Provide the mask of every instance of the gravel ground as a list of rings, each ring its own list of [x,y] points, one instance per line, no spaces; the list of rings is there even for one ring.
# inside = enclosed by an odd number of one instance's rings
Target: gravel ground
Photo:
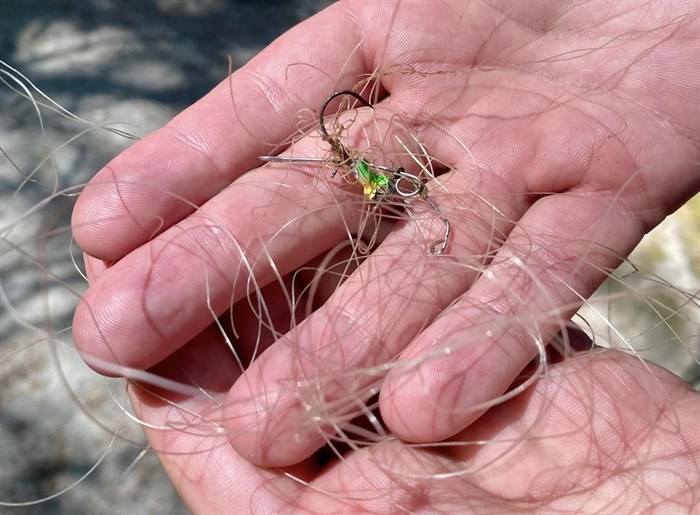
[[[71,257],[79,261],[79,253],[71,243],[68,229],[73,197],[51,195],[56,177],[59,189],[85,182],[129,142],[100,131],[92,132],[55,151],[78,132],[80,125],[56,116],[46,116],[43,136],[33,106],[2,86],[0,90],[0,146],[8,155],[1,161],[0,196],[3,230],[21,220],[10,233],[3,233],[0,279],[3,298],[0,323],[0,501],[13,502],[42,499],[66,488],[87,473],[85,481],[58,497],[25,507],[0,507],[0,513],[188,513],[152,453],[141,454],[146,445],[138,429],[125,419],[117,404],[124,401],[121,381],[101,379],[86,368],[72,350],[69,331],[72,311],[86,283],[75,272]],[[121,127],[137,134],[147,134],[208,91],[226,75],[228,54],[239,67],[285,29],[315,12],[328,2],[315,0],[279,1],[174,0],[132,1],[12,0],[0,6],[0,58],[32,79],[40,88],[67,109],[93,122],[127,120],[133,125]],[[695,291],[700,287],[700,201],[698,197],[652,234],[634,256],[645,268]],[[699,386],[699,367],[683,348],[667,349],[648,351],[650,356]],[[51,152],[53,157],[26,182],[26,177]],[[700,356],[700,344],[689,340],[696,356]],[[637,323],[641,314],[635,311],[628,323]],[[50,342],[35,326],[52,334]],[[693,329],[697,335],[697,310]]]

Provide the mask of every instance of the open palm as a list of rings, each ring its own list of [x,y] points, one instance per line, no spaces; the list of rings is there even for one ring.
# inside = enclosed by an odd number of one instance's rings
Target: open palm
[[[698,190],[698,38],[700,19],[695,3],[436,3],[394,4],[339,3],[287,33],[246,66],[162,129],[135,145],[99,172],[80,198],[72,221],[76,239],[88,256],[92,283],[75,315],[75,340],[93,366],[114,374],[108,363],[139,369],[222,393],[221,405],[183,394],[175,406],[137,387],[132,394],[140,416],[155,427],[171,427],[173,413],[217,421],[216,431],[146,430],[183,498],[197,511],[226,511],[235,505],[254,511],[280,511],[288,503],[307,510],[447,510],[455,506],[501,509],[534,506],[564,509],[628,508],[658,502],[696,503],[700,433],[692,425],[699,399],[660,370],[648,371],[636,360],[609,352],[556,365],[534,389],[484,413],[487,403],[505,392],[539,350],[532,340],[547,342],[588,295],[647,232]],[[445,257],[427,256],[425,245],[412,243],[440,233],[440,223],[425,206],[410,204],[420,223],[399,223],[351,277],[320,307],[282,338],[257,333],[257,321],[244,316],[249,283],[239,279],[233,286],[227,271],[244,269],[241,256],[266,256],[244,262],[265,292],[270,319],[284,323],[289,317],[287,300],[274,281],[313,261],[345,238],[348,219],[359,214],[334,208],[346,189],[309,198],[308,189],[318,185],[312,174],[283,172],[283,165],[256,168],[271,143],[294,135],[299,110],[321,105],[331,92],[324,81],[289,69],[300,62],[335,78],[334,89],[351,88],[379,67],[390,71],[381,76],[380,100],[351,126],[353,132],[375,120],[397,120],[451,170],[440,179],[450,193],[428,183],[431,197],[454,226]],[[370,445],[344,450],[343,464],[318,450],[351,420],[341,399],[375,403],[389,434]],[[258,357],[243,375],[211,321],[232,306],[236,332],[233,344],[242,359]],[[486,331],[487,321],[530,319],[530,330]],[[322,152],[318,138],[306,138],[293,151]],[[287,223],[305,211],[315,213],[301,226]],[[429,444],[449,438],[460,445],[433,448]],[[664,480],[664,495],[648,486]]]

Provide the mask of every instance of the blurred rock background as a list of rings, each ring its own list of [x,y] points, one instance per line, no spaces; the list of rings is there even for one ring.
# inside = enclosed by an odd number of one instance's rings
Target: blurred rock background
[[[117,406],[125,401],[121,381],[105,380],[88,371],[72,349],[69,330],[72,312],[85,283],[74,270],[69,248],[80,263],[79,251],[70,243],[69,222],[74,190],[54,197],[55,190],[83,183],[131,141],[95,130],[61,147],[86,127],[45,111],[43,135],[33,104],[0,84],[0,235],[0,290],[7,298],[0,301],[0,502],[18,503],[42,499],[69,487],[99,463],[78,486],[61,495],[38,504],[16,507],[0,506],[0,513],[167,514],[188,513],[152,453],[141,454],[146,442]],[[229,55],[238,68],[284,31],[328,5],[327,0],[0,0],[0,58],[27,76],[60,105],[83,118],[96,123],[127,121],[118,128],[140,135],[148,134],[206,93],[227,75]],[[6,73],[1,75],[11,86],[18,87]],[[48,343],[42,331],[53,335]]]
[[[69,329],[72,311],[86,283],[75,271],[69,248],[80,263],[79,251],[70,241],[69,222],[75,191],[63,188],[83,183],[130,142],[101,131],[90,131],[66,145],[84,126],[45,111],[43,134],[33,105],[3,85],[0,90],[0,257],[0,335],[0,502],[22,503],[53,495],[88,474],[80,484],[63,494],[37,504],[15,507],[0,506],[0,513],[86,513],[95,514],[188,513],[151,452],[144,453],[145,440],[117,406],[125,400],[121,381],[104,379],[88,371],[72,349]],[[142,136],[165,123],[176,113],[199,98],[226,76],[229,54],[237,68],[285,30],[324,7],[327,0],[86,0],[0,0],[0,58],[27,76],[60,105],[92,122],[130,122],[117,127]],[[646,270],[671,280],[696,294],[700,286],[700,199],[696,197],[647,238],[632,258]],[[640,326],[639,349],[649,341],[668,341],[670,345],[653,345],[646,353],[696,386],[700,385],[697,305],[682,309],[684,321],[655,325],[663,330],[647,330],[660,316],[642,299],[625,311],[611,310],[606,314],[616,323]],[[678,295],[665,298],[669,306],[684,302]],[[685,346],[673,341],[673,330],[682,335]],[[616,290],[610,283],[599,291],[604,296]],[[1,75],[10,84],[17,86],[7,74]],[[649,288],[647,280],[639,288]]]

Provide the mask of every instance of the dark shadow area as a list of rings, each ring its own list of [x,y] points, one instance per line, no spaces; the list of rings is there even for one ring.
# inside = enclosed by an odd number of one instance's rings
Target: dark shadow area
[[[85,2],[72,0],[11,0],[3,3],[4,15],[0,17],[0,54],[10,65],[19,69],[54,67],[53,62],[86,52],[104,53],[105,59],[99,64],[84,68],[79,65],[52,73],[45,71],[33,74],[34,79],[41,80],[41,88],[51,96],[68,91],[76,95],[115,94],[123,98],[132,97],[146,98],[181,108],[195,101],[226,76],[228,54],[234,56],[234,66],[240,66],[251,56],[289,28],[313,14],[330,2],[314,0],[184,0],[132,1],[94,0]],[[169,84],[169,77],[164,76],[150,84],[140,79],[140,84],[130,84],[123,75],[123,70],[142,62],[161,63],[177,69],[187,79],[178,85]],[[29,48],[39,40],[39,48]]]

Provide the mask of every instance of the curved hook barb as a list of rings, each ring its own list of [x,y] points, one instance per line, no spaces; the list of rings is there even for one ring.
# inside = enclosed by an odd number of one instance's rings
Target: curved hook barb
[[[423,198],[441,218],[444,224],[444,233],[443,238],[432,242],[429,247],[431,254],[436,255],[440,255],[446,250],[451,234],[451,225],[449,221],[435,203],[427,195]]]
[[[319,114],[319,130],[324,141],[331,141],[332,139],[325,128],[324,121],[325,110],[332,100],[337,97],[346,95],[351,96],[364,105],[373,108],[372,104],[370,103],[357,93],[351,90],[340,90],[331,94],[324,103],[321,108]]]
[[[393,194],[406,198],[420,197],[439,215],[444,224],[444,229],[443,238],[434,241],[430,244],[429,249],[431,254],[437,256],[443,254],[447,247],[451,234],[451,224],[444,214],[428,195],[428,192],[425,181],[418,176],[408,173],[401,167],[395,170],[389,169],[380,165],[374,165],[379,169],[385,169],[393,173],[394,177],[392,188]],[[411,185],[411,189],[402,189],[400,186],[401,181],[408,181]]]

